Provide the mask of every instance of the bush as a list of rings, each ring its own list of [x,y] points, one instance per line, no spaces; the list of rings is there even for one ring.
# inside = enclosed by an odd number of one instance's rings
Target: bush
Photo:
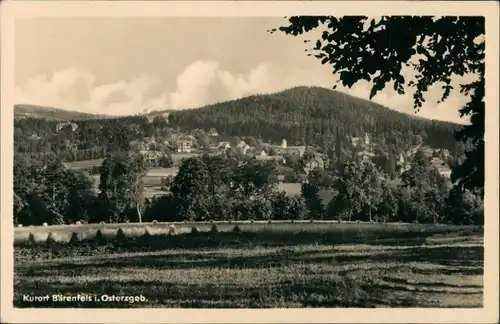
[[[191,230],[191,234],[196,234],[200,233],[200,230],[196,227],[192,227]]]
[[[268,220],[268,224],[272,224],[272,220]]]
[[[254,223],[254,219],[250,219],[250,223]]]
[[[212,233],[218,233],[219,231],[216,224],[213,224],[210,231]]]
[[[103,234],[101,230],[99,230],[101,229],[97,230],[95,237],[95,241],[98,243],[105,243],[107,241]]]
[[[72,245],[81,242],[80,237],[79,237],[77,232],[73,232],[70,238],[69,243],[70,244]]]
[[[296,223],[295,222],[292,218],[291,223],[292,224]]]
[[[241,231],[240,227],[237,225],[235,225],[233,229],[233,232],[238,233],[242,232]]]

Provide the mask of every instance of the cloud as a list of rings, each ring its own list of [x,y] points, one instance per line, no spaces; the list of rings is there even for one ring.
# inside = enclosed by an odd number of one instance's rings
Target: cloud
[[[219,67],[219,63],[212,61],[196,61],[186,68],[177,78],[177,88],[175,92],[170,94],[171,103],[171,107],[175,109],[180,109],[191,108],[201,106],[207,103],[207,98],[210,94],[210,89],[213,84],[216,77],[216,73]]]
[[[245,73],[235,74],[222,68],[218,61],[195,61],[184,69],[177,77],[175,89],[165,89],[160,77],[142,76],[130,81],[120,80],[113,83],[96,85],[96,78],[90,72],[75,68],[71,68],[57,72],[52,75],[38,75],[27,81],[16,89],[16,103],[30,103],[92,113],[105,113],[111,115],[121,115],[141,113],[145,110],[178,109],[196,108],[207,104],[239,98],[257,93],[270,93],[301,85],[331,87],[335,84],[336,78],[328,73],[319,75],[316,71],[307,70],[299,67],[281,68],[269,62],[264,62],[250,69]],[[426,102],[417,116],[463,123],[468,121],[459,117],[458,109],[466,103],[467,98],[459,94],[458,89],[454,89],[451,96],[443,103],[437,104],[442,92],[440,84],[429,89],[425,96]],[[412,91],[402,96],[395,93],[390,86],[374,96],[373,101],[398,111],[414,114]],[[368,100],[371,84],[364,81],[357,84],[350,89],[342,88],[337,90]],[[410,71],[406,71],[408,81],[411,75]],[[454,83],[465,80],[454,78]],[[467,82],[471,80],[471,76],[465,78]]]

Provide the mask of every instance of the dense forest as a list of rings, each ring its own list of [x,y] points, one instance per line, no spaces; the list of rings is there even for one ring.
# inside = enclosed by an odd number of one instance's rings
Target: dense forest
[[[265,141],[280,142],[284,137],[292,144],[302,144],[322,146],[334,141],[338,133],[344,136],[362,136],[366,133],[371,134],[374,142],[391,145],[402,148],[411,146],[415,135],[422,136],[424,143],[434,148],[445,148],[451,151],[455,150],[457,144],[452,133],[459,125],[446,122],[425,119],[391,110],[375,103],[332,90],[318,87],[298,87],[268,95],[256,95],[240,99],[209,105],[202,108],[174,112],[169,115],[169,122],[183,129],[206,128],[215,127],[221,134],[236,136],[259,136]]]
[[[66,110],[57,108],[42,106],[26,104],[17,104],[14,108],[14,119],[20,119],[30,117],[51,120],[65,121],[74,120],[94,119],[111,118],[104,115],[98,115]]]
[[[76,161],[103,158],[110,152],[130,149],[130,142],[154,135],[158,125],[154,123],[150,123],[146,117],[142,116],[126,116],[128,117],[93,119],[71,120],[58,130],[58,125],[61,125],[61,121],[36,118],[31,117],[14,120],[14,152],[35,156],[46,154],[54,154],[64,161]],[[77,125],[76,129],[72,128],[71,122]]]
[[[67,120],[68,124],[58,130],[59,121],[55,120],[57,114],[50,119],[29,117],[16,119],[14,123],[14,137],[15,151],[19,153],[39,155],[49,153],[54,154],[64,161],[76,161],[103,158],[109,153],[119,150],[128,150],[132,141],[154,136],[158,139],[168,139],[173,130],[189,133],[196,129],[208,130],[213,127],[223,136],[253,137],[261,141],[278,143],[285,138],[290,145],[298,144],[315,146],[329,155],[340,140],[342,147],[349,147],[350,137],[363,136],[368,132],[372,142],[377,143],[383,151],[395,156],[415,145],[422,144],[435,148],[444,148],[449,150],[454,157],[460,157],[466,149],[464,144],[453,139],[453,131],[460,126],[450,123],[424,119],[394,111],[374,103],[331,90],[315,87],[299,87],[269,95],[257,95],[231,101],[206,106],[202,108],[171,112],[166,120],[159,113],[151,122],[151,116],[131,116],[115,118],[91,118],[86,115]],[[69,122],[75,123],[78,127],[74,130]],[[60,119],[64,120],[68,116],[63,114]]]

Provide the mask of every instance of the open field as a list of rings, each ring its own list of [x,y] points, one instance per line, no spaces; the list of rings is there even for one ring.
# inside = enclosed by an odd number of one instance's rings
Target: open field
[[[87,168],[91,167],[100,166],[104,160],[104,159],[100,158],[102,159],[86,160],[79,161],[73,162],[66,162],[66,165],[71,169],[78,169]]]
[[[66,165],[71,169],[78,169],[92,167],[101,165],[104,159],[100,158],[102,159],[86,160],[79,161],[73,162],[66,162]],[[171,154],[174,166],[174,167],[178,167],[183,159],[186,158],[194,157],[199,155],[199,153],[175,153]],[[159,168],[157,169],[161,169],[163,168]]]
[[[176,176],[180,168],[176,167],[172,167],[170,168],[153,168],[149,169],[146,175],[142,179],[144,183],[144,196],[147,198],[152,198],[153,196],[164,195],[167,193],[161,190],[161,180],[171,175]],[[301,183],[278,183],[278,189],[286,192],[288,196],[301,195]],[[96,189],[99,185],[99,175],[94,175],[94,186]]]
[[[482,307],[483,277],[483,231],[481,227],[413,224],[257,223],[238,224],[242,232],[233,232],[234,224],[217,224],[219,233],[209,233],[211,223],[176,224],[180,233],[175,236],[165,235],[167,224],[147,224],[154,236],[137,236],[144,232],[146,224],[117,224],[22,228],[16,230],[14,291],[16,307],[174,307],[297,307]],[[82,293],[95,295],[143,295],[148,299],[141,303],[108,302],[104,303],[88,303],[78,302],[29,304],[22,301],[22,295],[36,292],[70,294]],[[41,239],[50,230],[64,242],[52,245],[40,244],[29,246],[22,244],[22,237],[32,231]],[[68,246],[62,238],[76,231],[90,240]],[[101,228],[108,242],[92,242],[92,235]],[[122,228],[127,237],[124,241],[116,241],[116,228]],[[203,232],[196,234],[189,233],[194,225]]]

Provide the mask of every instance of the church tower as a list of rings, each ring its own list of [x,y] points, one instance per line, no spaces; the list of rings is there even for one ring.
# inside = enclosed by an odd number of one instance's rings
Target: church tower
[[[364,143],[365,145],[369,145],[370,144],[370,140],[368,135],[369,134],[365,133]]]

